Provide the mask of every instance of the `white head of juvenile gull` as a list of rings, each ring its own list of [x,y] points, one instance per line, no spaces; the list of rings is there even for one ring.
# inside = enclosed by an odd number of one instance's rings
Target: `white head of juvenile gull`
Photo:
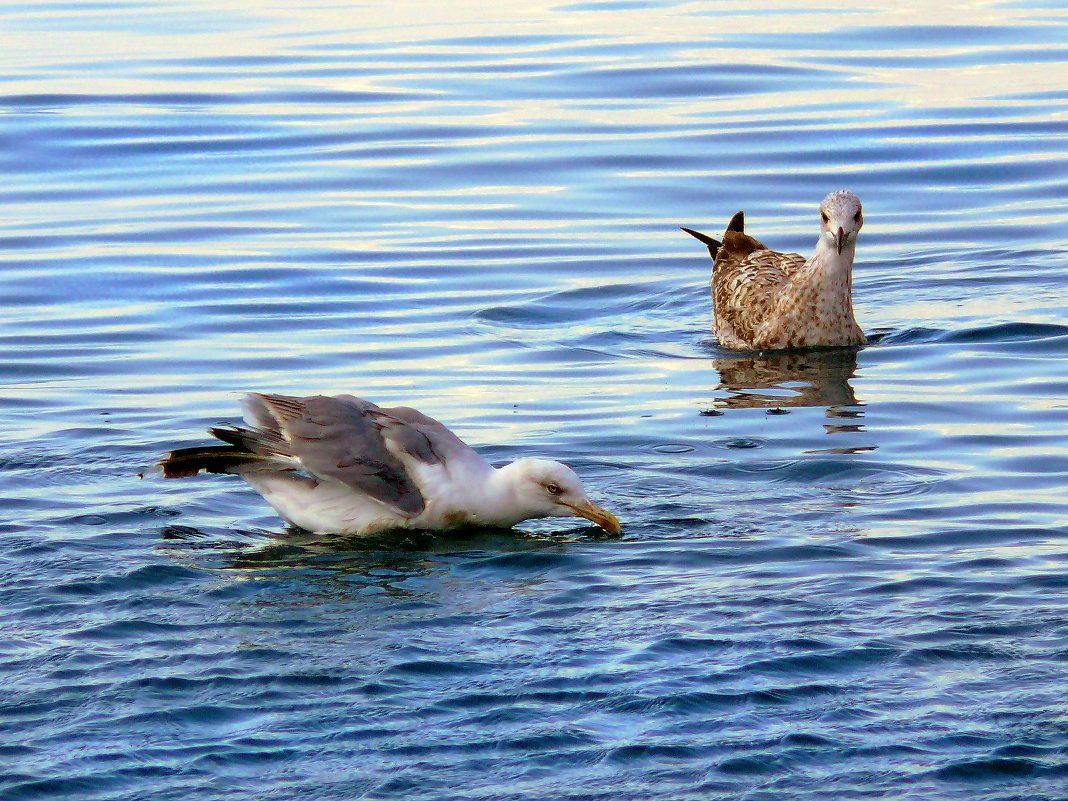
[[[731,220],[721,242],[689,228],[682,229],[706,244],[714,261],[711,283],[717,338],[723,347],[735,350],[764,350],[828,346],[859,346],[867,342],[855,318],[852,305],[852,272],[857,236],[864,223],[861,202],[851,191],[839,190],[826,196],[820,206],[820,234],[813,255],[807,260],[799,254],[776,252],[744,232],[744,212],[738,212]]]
[[[165,478],[189,477],[202,472],[241,475],[288,523],[319,533],[366,535],[393,529],[446,530],[467,525],[510,527],[522,520],[551,517],[582,517],[615,534],[621,531],[616,517],[588,499],[578,476],[563,463],[537,458],[524,458],[496,469],[441,423],[409,407],[384,408],[350,395],[301,397],[252,393],[244,403],[247,427],[211,428],[210,433],[227,444],[174,450],[159,462]]]

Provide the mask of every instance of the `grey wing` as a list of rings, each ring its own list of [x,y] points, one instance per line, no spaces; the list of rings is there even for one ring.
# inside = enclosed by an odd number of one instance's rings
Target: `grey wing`
[[[374,404],[351,396],[328,397],[324,396],[298,397],[252,393],[248,396],[245,405],[247,417],[267,445],[285,451],[311,475],[340,482],[408,514],[416,515],[425,508],[425,500],[400,459],[387,448],[380,417],[382,410]]]
[[[409,454],[425,462],[437,462],[446,463],[451,459],[481,459],[477,452],[458,437],[442,423],[410,407],[378,408],[377,416],[383,427],[383,434]]]

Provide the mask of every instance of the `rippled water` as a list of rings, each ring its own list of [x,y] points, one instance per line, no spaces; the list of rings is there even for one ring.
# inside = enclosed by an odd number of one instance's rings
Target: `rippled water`
[[[1068,14],[1060,2],[958,3],[921,10],[845,3],[631,2],[328,5],[257,9],[254,3],[6,3],[0,6],[0,267],[5,311],[0,324],[0,794],[6,799],[293,799],[1063,798],[1068,781],[1068,428],[1068,276]],[[204,441],[205,426],[235,418],[241,390],[349,391],[383,403],[410,403],[447,422],[496,462],[531,453],[568,460],[626,527],[619,540],[577,522],[531,523],[516,531],[327,542],[286,530],[250,488],[220,477],[166,483],[140,474],[165,450]],[[807,252],[815,241],[819,198],[846,185],[866,203],[855,278],[856,315],[873,340],[864,350],[754,357],[721,352],[711,336],[707,254],[678,225],[717,232],[737,209],[770,245]]]

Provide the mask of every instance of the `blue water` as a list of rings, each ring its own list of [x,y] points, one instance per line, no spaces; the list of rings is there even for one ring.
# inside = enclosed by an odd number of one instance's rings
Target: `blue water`
[[[268,4],[158,1],[0,4],[0,344],[0,798],[7,799],[861,799],[1062,799],[1068,796],[1068,314],[1068,13],[1061,2],[953,4],[916,10],[895,5],[710,2]],[[237,418],[239,391],[351,392],[384,404],[409,403],[448,423],[496,463],[529,453],[566,460],[625,525],[621,540],[568,520],[524,524],[518,530],[336,541],[288,530],[242,482],[217,476],[174,482],[138,477],[164,451],[205,441],[205,427]],[[822,195],[848,186],[866,205],[855,276],[855,308],[873,343],[862,350],[752,357],[721,352],[712,336],[708,254],[677,226],[717,232],[741,208],[753,233],[778,249],[811,250]]]

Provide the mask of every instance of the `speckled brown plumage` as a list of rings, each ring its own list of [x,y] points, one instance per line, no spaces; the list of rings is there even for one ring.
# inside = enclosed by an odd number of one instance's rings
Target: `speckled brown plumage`
[[[821,205],[821,233],[813,256],[807,260],[799,254],[776,252],[744,232],[744,216],[740,211],[730,222],[721,242],[689,229],[683,229],[707,245],[714,261],[711,283],[717,337],[723,347],[734,350],[764,350],[828,346],[858,346],[867,342],[855,319],[852,306],[852,269],[856,236],[864,222],[859,199],[845,190],[829,194]]]

